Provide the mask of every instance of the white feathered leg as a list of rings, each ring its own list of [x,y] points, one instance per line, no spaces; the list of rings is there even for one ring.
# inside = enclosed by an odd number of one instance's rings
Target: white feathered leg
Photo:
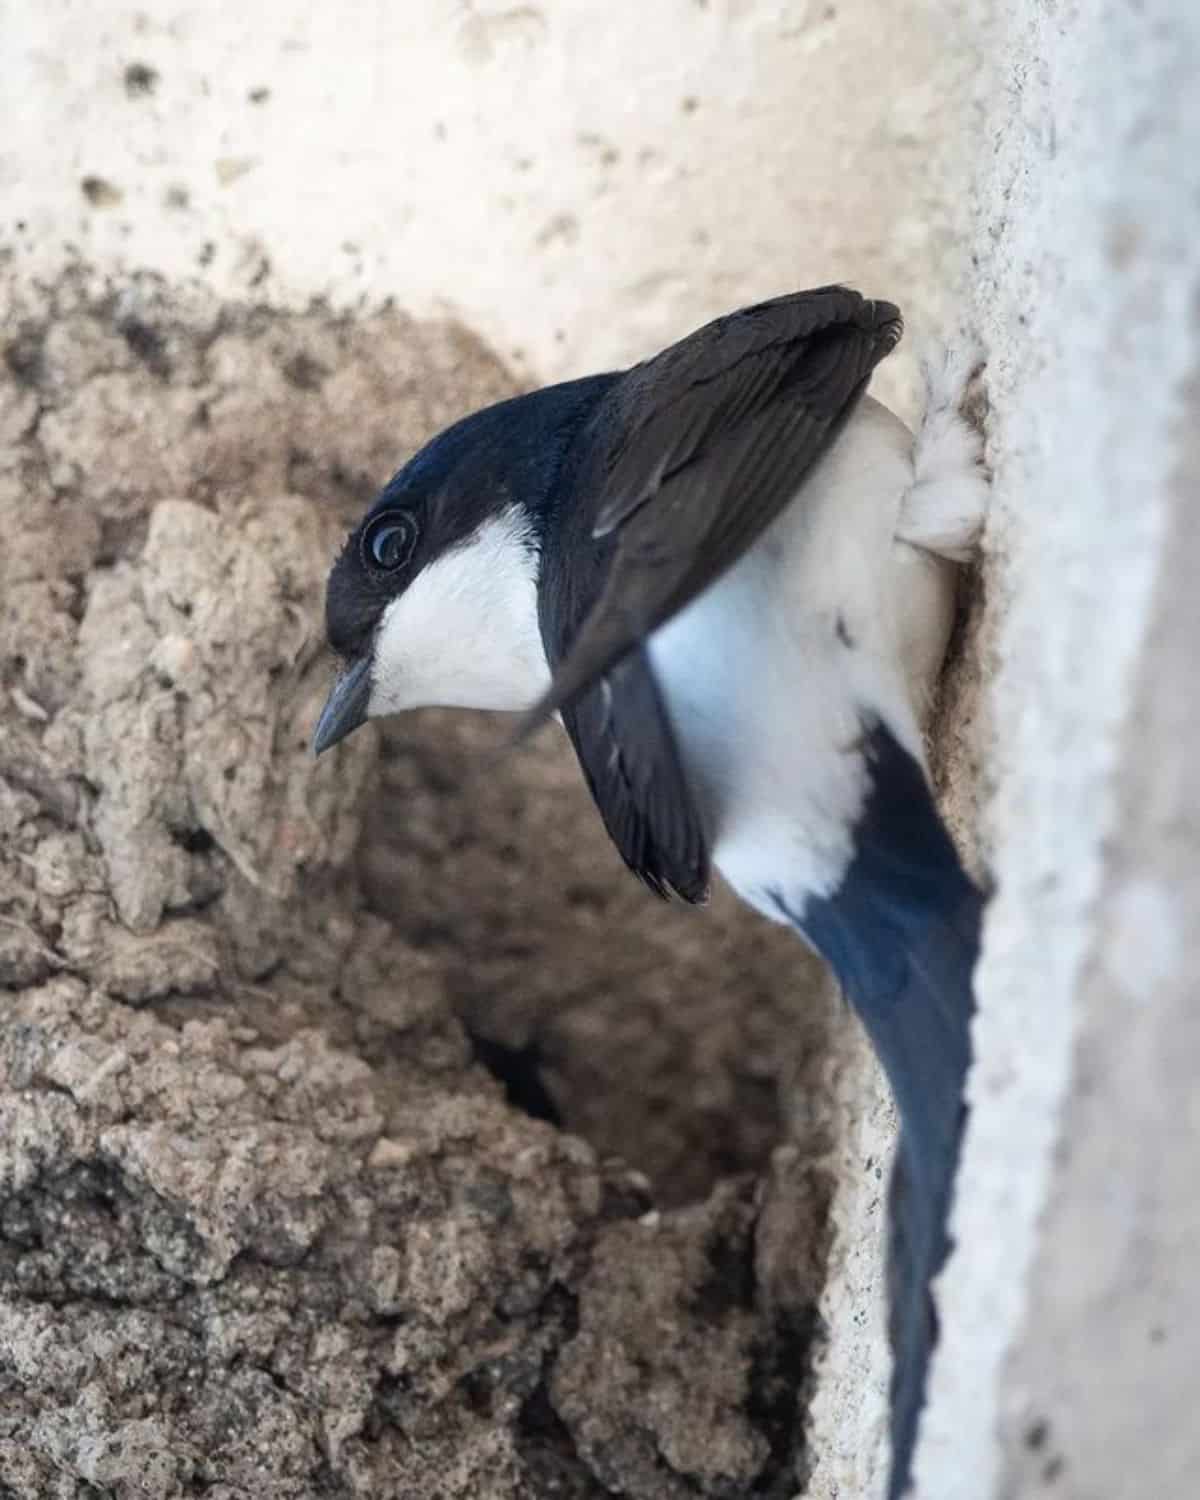
[[[929,716],[954,620],[958,566],[972,558],[980,542],[990,490],[982,435],[962,411],[982,367],[978,350],[968,343],[952,348],[929,349],[922,361],[926,398],[922,420],[912,446],[913,480],[901,502],[896,528],[891,583],[896,635],[914,712],[923,725]]]
[[[963,411],[983,369],[981,351],[969,341],[951,347],[927,347],[920,364],[925,384],[925,410],[913,447],[914,483],[903,502],[897,529],[897,539],[957,563],[969,561],[978,547],[988,506],[989,480],[985,460],[983,435]]]

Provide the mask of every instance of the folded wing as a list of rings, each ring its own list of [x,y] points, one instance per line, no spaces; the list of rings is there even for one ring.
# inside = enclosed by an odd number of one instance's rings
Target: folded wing
[[[722,318],[628,373],[602,401],[583,439],[597,448],[586,467],[591,486],[576,502],[588,506],[591,537],[616,541],[602,586],[581,616],[544,697],[520,722],[518,737],[572,703],[736,561],[789,502],[855,407],[877,363],[894,348],[903,331],[899,311],[890,303],[869,301],[848,288],[828,287],[770,301]]]

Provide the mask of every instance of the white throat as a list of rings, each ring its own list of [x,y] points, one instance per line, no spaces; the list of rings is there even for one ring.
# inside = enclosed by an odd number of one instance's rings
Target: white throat
[[[486,520],[470,538],[431,562],[385,610],[375,642],[369,715],[375,717],[423,706],[460,707],[518,712],[531,707],[551,682],[538,624],[536,560],[527,523],[516,505]]]

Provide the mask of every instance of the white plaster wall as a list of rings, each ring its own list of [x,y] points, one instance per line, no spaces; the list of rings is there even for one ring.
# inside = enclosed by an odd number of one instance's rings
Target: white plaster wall
[[[26,274],[50,272],[71,251],[101,269],[150,266],[174,279],[197,274],[221,291],[296,304],[319,294],[347,306],[392,297],[412,313],[454,312],[533,378],[550,379],[642,356],[715,312],[802,285],[843,278],[901,302],[917,325],[941,310],[962,241],[961,165],[974,133],[964,103],[976,46],[957,5],[934,0],[603,0],[351,0],[323,6],[275,0],[82,4],[77,0],[7,0],[0,12],[0,91],[6,102],[0,156],[4,233]],[[155,70],[153,90],[129,93],[124,77],[131,64]]]
[[[997,668],[982,729],[992,796],[985,826],[998,888],[985,935],[971,1117],[954,1213],[961,1246],[943,1275],[943,1335],[917,1469],[922,1500],[1028,1496],[1180,1498],[1200,1493],[1200,1427],[1180,1424],[1180,1370],[1200,1368],[1194,1285],[1200,1242],[1193,1199],[1200,1174],[1200,1122],[1181,1082],[1198,1057],[1193,1028],[1180,1024],[1180,990],[1195,992],[1196,938],[1181,915],[1197,897],[1196,784],[1181,772],[1180,705],[1195,701],[1195,576],[1167,572],[1176,535],[1194,534],[1200,321],[1200,7],[1168,0],[1065,6],[1053,0],[1008,0],[990,83],[974,246],[979,266],[972,297],[988,347],[994,499],[989,538],[987,666]],[[1148,784],[1158,832],[1126,811]],[[1171,1368],[1151,1344],[1153,1321],[1169,1332]],[[1147,636],[1155,590],[1168,633]],[[1192,858],[1165,860],[1169,839],[1182,835]],[[1193,1189],[1171,1201],[1169,1184],[1189,1174]],[[1173,866],[1173,888],[1154,864]]]

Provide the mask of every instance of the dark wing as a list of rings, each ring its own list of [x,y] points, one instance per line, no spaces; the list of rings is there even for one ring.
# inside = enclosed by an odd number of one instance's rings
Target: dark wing
[[[576,700],[740,557],[794,496],[801,482],[854,409],[876,364],[894,348],[902,332],[900,313],[891,303],[869,301],[847,288],[827,287],[766,302],[718,320],[628,373],[604,398],[583,439],[597,451],[585,467],[591,487],[574,502],[589,509],[591,537],[616,539],[602,592],[586,601],[588,608],[556,667],[551,687],[518,727],[518,738]]]
[[[674,893],[693,904],[706,899],[709,881],[708,843],[645,652],[636,650],[617,663],[605,678],[563,710],[563,720],[608,833],[628,866],[657,894],[665,898]]]

